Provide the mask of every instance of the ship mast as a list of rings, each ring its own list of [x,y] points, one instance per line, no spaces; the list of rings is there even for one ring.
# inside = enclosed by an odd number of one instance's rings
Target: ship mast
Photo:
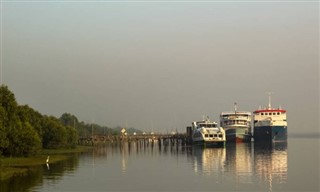
[[[268,109],[272,109],[271,106],[271,96],[272,92],[267,92],[269,99],[268,105]]]
[[[237,113],[237,102],[234,102],[234,106],[235,114]]]

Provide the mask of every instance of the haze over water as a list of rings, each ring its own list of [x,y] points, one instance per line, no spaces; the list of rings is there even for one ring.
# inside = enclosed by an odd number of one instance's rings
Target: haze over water
[[[76,115],[81,120],[111,127],[120,126],[134,127],[144,131],[169,132],[177,129],[180,133],[192,122],[208,115],[213,120],[218,121],[220,112],[232,110],[234,101],[238,103],[238,110],[253,111],[268,103],[267,91],[273,92],[272,103],[274,107],[281,106],[288,111],[288,120],[291,133],[319,132],[319,1],[274,1],[270,0],[234,1],[130,1],[54,1],[2,0],[1,18],[2,24],[2,80],[16,95],[19,104],[27,104],[44,114],[59,116],[66,112]]]
[[[156,144],[140,145],[136,143],[115,144],[96,148],[92,151],[71,156],[68,160],[49,165],[49,170],[46,165],[34,167],[28,176],[14,178],[5,182],[1,182],[1,191],[123,191],[319,191],[319,138],[292,137],[285,143],[277,143],[270,145],[239,144],[235,145],[229,144],[224,148],[204,148],[180,146],[160,146]],[[299,160],[299,156],[303,156],[303,161]]]
[[[185,127],[207,115],[213,120],[218,121],[219,112],[232,110],[234,101],[238,103],[238,109],[252,112],[261,105],[268,105],[267,91],[273,92],[272,101],[273,107],[281,106],[288,111],[288,144],[278,143],[270,148],[244,144],[217,149],[205,149],[189,147],[167,147],[130,145],[101,147],[87,153],[76,154],[67,160],[48,166],[30,167],[30,175],[0,182],[1,191],[215,191],[319,191],[319,55],[319,1],[228,1],[175,2],[163,1],[57,1],[1,0],[1,81],[14,92],[19,104],[27,104],[44,114],[59,116],[66,112],[76,115],[81,120],[114,127],[118,125],[132,127],[145,131],[166,132],[174,130],[185,133]]]

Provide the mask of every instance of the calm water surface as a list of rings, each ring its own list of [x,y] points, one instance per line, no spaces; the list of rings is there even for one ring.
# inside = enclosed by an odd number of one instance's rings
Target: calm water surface
[[[137,143],[112,145],[96,148],[92,151],[74,155],[67,160],[47,166],[31,167],[29,176],[14,178],[10,180],[1,182],[1,191],[120,191],[320,191],[319,180],[320,167],[319,158],[319,138],[290,137],[287,142],[270,145],[244,144],[228,145],[224,148],[203,148],[180,146],[174,146],[142,145]]]

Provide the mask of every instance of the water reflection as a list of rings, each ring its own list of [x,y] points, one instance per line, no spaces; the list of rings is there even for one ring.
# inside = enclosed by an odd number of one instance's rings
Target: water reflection
[[[226,148],[209,148],[195,147],[191,147],[190,150],[191,151],[187,154],[192,157],[190,158],[192,162],[194,172],[198,174],[202,173],[206,175],[216,174],[217,175],[221,175],[225,171],[225,167],[224,167],[226,160]]]
[[[272,190],[273,184],[282,184],[287,182],[288,165],[287,142],[271,143],[261,143],[259,144],[249,143],[227,144],[225,148],[208,148],[184,146],[175,144],[160,145],[155,142],[132,142],[128,143],[118,143],[110,144],[106,146],[96,147],[93,151],[95,158],[106,158],[109,156],[115,156],[120,157],[121,172],[125,174],[130,166],[128,163],[129,159],[137,156],[141,156],[146,159],[150,156],[169,156],[179,158],[185,156],[195,174],[215,177],[216,182],[222,182],[225,180],[233,181],[235,185],[257,185],[257,182],[265,190]]]
[[[234,173],[230,176],[229,174],[229,177],[233,178],[236,182],[237,183],[253,183],[253,173],[254,175],[253,166],[253,162],[254,160],[252,156],[253,152],[252,143],[240,143],[236,144],[229,144],[226,146],[227,152],[226,171],[229,172]]]
[[[71,156],[67,160],[58,162],[50,165],[50,169],[49,170],[46,164],[38,166],[24,167],[28,170],[26,175],[21,176],[17,176],[4,181],[0,181],[0,191],[6,192],[6,191],[10,192],[21,191],[26,191],[34,187],[35,191],[38,188],[34,186],[51,185],[57,183],[61,179],[63,175],[68,174],[72,174],[77,169],[78,165],[78,155],[73,155],[75,156]]]
[[[263,190],[272,190],[272,184],[282,184],[287,182],[288,166],[287,142],[257,144],[251,143],[229,144],[224,148],[206,148],[175,145],[160,145],[156,143],[130,142],[132,143],[128,143],[114,144],[108,147],[104,147],[96,149],[96,153],[106,157],[107,154],[114,155],[120,154],[121,158],[121,170],[124,174],[128,168],[128,160],[130,156],[149,155],[153,156],[158,155],[158,156],[163,155],[175,156],[180,158],[186,156],[192,167],[192,170],[198,175],[214,176],[217,182],[222,182],[226,179],[232,181],[237,185],[256,185],[256,183],[264,183]]]
[[[167,170],[160,166],[171,167],[178,178],[182,178],[191,184],[193,180],[201,181],[209,190],[213,184],[216,189],[233,191],[236,190],[262,190],[266,191],[281,190],[282,185],[287,183],[288,177],[288,164],[287,143],[273,143],[256,145],[252,143],[234,144],[229,144],[224,148],[205,148],[188,146],[168,143],[160,145],[158,142],[126,142],[120,143],[107,144],[102,146],[97,146],[88,152],[84,153],[75,154],[67,160],[51,164],[49,170],[46,165],[30,168],[27,176],[16,177],[9,180],[1,182],[1,191],[25,191],[29,189],[35,190],[48,189],[54,189],[64,181],[63,176],[78,177],[79,181],[84,178],[91,179],[90,182],[101,182],[91,184],[95,187],[107,182],[109,187],[114,186],[116,190],[119,186],[114,182],[130,178],[131,183],[140,182],[138,175],[142,168],[144,171],[139,178],[151,183],[155,180],[161,183],[161,179]],[[144,178],[147,174],[152,174],[154,178]],[[166,185],[171,180],[169,175]],[[106,181],[98,180],[105,177]],[[65,185],[71,185],[68,180]],[[90,168],[93,172],[90,176]],[[176,186],[174,182],[171,186]],[[139,189],[143,189],[142,185]],[[186,178],[184,174],[188,175]]]
[[[10,192],[21,191],[26,191],[26,189],[29,189],[34,186],[40,183],[42,183],[43,179],[42,181],[43,170],[41,166],[36,166],[38,167],[34,167],[30,168],[26,167],[27,170],[28,168],[27,174],[24,176],[17,176],[11,179],[0,181],[0,191],[6,192],[6,191]]]
[[[227,179],[241,189],[243,185],[259,186],[260,189],[272,191],[275,184],[277,185],[287,183],[288,173],[288,165],[287,142],[282,142],[280,143],[266,143],[255,145],[253,143],[245,144],[231,144],[226,146],[226,148],[206,148],[192,147],[189,155],[193,158],[190,158],[192,162],[192,168],[196,174],[213,175],[216,182],[222,182]]]
[[[270,143],[258,144],[254,146],[254,156],[255,160],[254,162],[255,174],[258,179],[266,184],[266,188],[271,192],[274,184],[282,184],[287,182],[288,174],[288,161],[287,146],[287,142],[277,142],[275,143]]]
[[[40,167],[42,171],[42,175],[40,175],[40,181],[34,189],[36,190],[37,188],[42,186],[44,185],[51,186],[56,184],[62,179],[64,175],[73,175],[78,167],[79,165],[79,154],[76,154],[71,156],[67,159],[63,161],[60,161],[56,163],[50,164],[50,169],[47,168],[47,164]],[[29,178],[33,178],[31,177],[29,176]]]

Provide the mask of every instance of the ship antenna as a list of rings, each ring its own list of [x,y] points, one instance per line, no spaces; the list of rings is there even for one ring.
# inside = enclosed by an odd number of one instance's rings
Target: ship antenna
[[[268,92],[266,93],[270,96],[268,96],[269,98],[268,109],[271,109],[271,96],[272,92]]]
[[[235,115],[237,111],[237,102],[235,102],[234,105]]]

